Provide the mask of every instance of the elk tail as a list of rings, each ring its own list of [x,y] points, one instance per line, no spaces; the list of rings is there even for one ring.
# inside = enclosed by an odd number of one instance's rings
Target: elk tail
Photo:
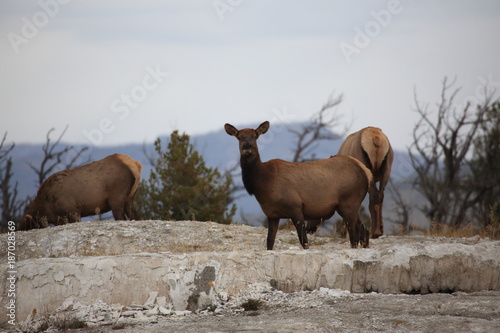
[[[132,170],[134,177],[135,178],[134,183],[129,194],[129,197],[134,197],[135,194],[139,186],[141,175],[142,165],[137,161],[133,161],[137,169],[138,170]]]
[[[385,135],[379,128],[370,127],[362,133],[361,140],[361,146],[368,156],[373,174],[377,175],[380,168],[385,158],[389,151],[390,147],[388,139]]]

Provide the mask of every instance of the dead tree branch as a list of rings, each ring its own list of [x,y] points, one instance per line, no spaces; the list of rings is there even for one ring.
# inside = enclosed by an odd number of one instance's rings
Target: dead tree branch
[[[82,162],[79,162],[84,152],[88,150],[87,146],[77,149],[72,145],[63,147],[62,149],[58,150],[57,149],[68,127],[66,126],[55,142],[51,142],[51,133],[56,129],[51,127],[46,136],[46,141],[42,148],[44,155],[38,168],[31,163],[29,163],[30,168],[34,171],[37,177],[37,185],[40,186],[49,175],[57,171],[74,168],[80,166],[89,162],[90,158],[88,158]]]
[[[10,154],[16,145],[13,142],[8,148],[4,148],[5,141],[8,133],[5,133],[1,142],[0,143],[0,194],[1,222],[5,224],[9,221],[19,219],[25,207],[27,200],[18,200],[18,181],[12,188],[12,176],[13,178],[12,167],[13,163]]]
[[[409,149],[410,160],[417,175],[414,182],[415,188],[427,199],[427,206],[420,208],[432,221],[456,226],[464,224],[470,217],[469,210],[474,204],[474,190],[470,183],[470,170],[467,166],[467,159],[471,152],[475,137],[485,120],[485,112],[491,106],[492,96],[486,96],[484,102],[475,109],[468,103],[461,108],[456,108],[454,100],[461,89],[450,90],[455,83],[454,81],[449,84],[445,77],[442,85],[441,100],[435,113],[429,112],[427,107],[420,104],[415,93],[416,112],[419,114],[420,118],[413,130],[413,142]]]
[[[395,185],[393,181],[390,179],[388,188],[391,195],[394,200],[395,206],[395,212],[397,216],[395,219],[390,219],[392,223],[401,225],[402,230],[401,230],[403,234],[407,234],[410,230],[410,221],[411,209],[412,209],[410,204],[404,200],[400,190],[400,185]]]
[[[321,140],[335,140],[346,134],[349,128],[344,128],[344,133],[338,134],[331,133],[331,130],[339,125],[339,120],[340,118],[335,109],[342,101],[343,95],[335,97],[332,94],[327,101],[318,112],[314,114],[309,122],[301,126],[299,130],[290,129],[290,132],[294,134],[296,138],[296,147],[294,150],[293,162],[302,162],[314,159],[313,156],[307,158],[306,156],[312,152],[317,146],[317,142]]]

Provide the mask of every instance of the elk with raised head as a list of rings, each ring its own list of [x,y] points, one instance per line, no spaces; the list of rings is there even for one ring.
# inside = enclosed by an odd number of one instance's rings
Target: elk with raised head
[[[18,229],[23,230],[46,227],[50,224],[57,225],[73,222],[80,221],[81,217],[89,216],[107,212],[111,210],[115,220],[123,220],[127,217],[136,220],[140,218],[134,207],[134,197],[140,181],[141,164],[126,155],[115,154],[75,169],[58,172],[46,179],[40,187],[35,198],[27,208],[25,217],[21,222]]]
[[[389,180],[394,156],[393,150],[387,137],[380,128],[372,127],[366,127],[357,132],[350,134],[339,148],[338,155],[352,156],[363,163],[373,174],[373,181],[369,190],[369,208],[372,224],[372,237],[377,238],[383,234],[383,226],[382,211],[385,188]],[[380,183],[377,189],[376,182]]]
[[[306,220],[315,220],[328,219],[337,211],[343,218],[348,227],[351,246],[355,249],[360,243],[364,248],[369,246],[369,234],[360,220],[358,215],[358,211],[372,180],[371,172],[356,159],[345,156],[336,156],[326,159],[301,163],[293,163],[278,159],[274,159],[266,162],[261,161],[257,145],[257,139],[268,131],[270,124],[266,121],[256,129],[247,128],[240,130],[229,124],[225,124],[225,129],[228,134],[237,138],[239,145],[243,183],[249,194],[255,196],[268,220],[267,250],[272,250],[279,224],[280,218],[288,218],[292,220],[297,230],[299,241],[303,248],[308,249],[308,243],[306,229]]]

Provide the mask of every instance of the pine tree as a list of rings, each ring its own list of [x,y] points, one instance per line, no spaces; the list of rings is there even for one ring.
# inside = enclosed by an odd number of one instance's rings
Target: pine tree
[[[171,135],[167,150],[163,152],[160,138],[154,142],[155,151],[157,155],[149,179],[142,181],[135,199],[138,210],[145,219],[214,221],[225,224],[230,224],[237,208],[234,204],[228,207],[231,203],[231,186],[232,180],[229,174],[222,176],[216,168],[208,168],[203,159],[190,142],[190,137],[186,134],[181,135],[175,130]]]

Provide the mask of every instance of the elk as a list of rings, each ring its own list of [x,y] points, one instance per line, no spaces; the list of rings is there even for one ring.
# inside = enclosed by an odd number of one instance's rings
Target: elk
[[[380,128],[372,127],[366,127],[357,132],[350,134],[342,144],[337,154],[354,157],[366,166],[372,173],[373,177],[373,181],[369,189],[369,208],[372,224],[372,229],[371,233],[373,238],[377,238],[383,234],[383,226],[382,211],[384,196],[384,191],[390,177],[391,169],[394,157],[394,153],[387,137]],[[379,188],[375,185],[378,181]]]
[[[369,244],[369,234],[360,220],[358,215],[358,211],[372,180],[372,176],[369,170],[356,159],[346,156],[336,156],[326,159],[300,163],[295,163],[277,159],[273,159],[266,162],[261,161],[256,140],[268,131],[270,124],[266,120],[256,129],[247,128],[240,130],[229,124],[224,125],[227,134],[235,137],[239,141],[240,159],[243,183],[248,193],[255,196],[268,220],[267,250],[272,250],[274,245],[280,218],[286,218],[291,219],[296,229],[301,246],[305,249],[309,247],[306,230],[306,220],[315,220],[328,219],[337,211],[343,218],[348,227],[351,247],[356,248],[359,244],[367,248]]]
[[[115,220],[123,220],[127,217],[131,219],[141,219],[134,207],[134,197],[140,181],[141,164],[126,155],[115,154],[75,169],[58,172],[52,175],[43,182],[39,189],[35,198],[27,208],[25,216],[19,226],[18,230],[26,230],[45,227],[50,224],[57,225],[79,221],[84,217],[112,211]]]

